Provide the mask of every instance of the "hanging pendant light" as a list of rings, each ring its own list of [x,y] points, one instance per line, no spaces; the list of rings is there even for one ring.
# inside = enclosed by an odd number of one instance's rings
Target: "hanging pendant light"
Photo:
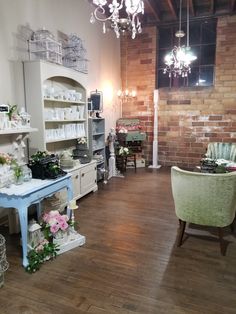
[[[179,28],[175,35],[178,39],[178,46],[175,46],[170,53],[168,53],[165,57],[164,62],[166,66],[163,72],[164,74],[168,73],[170,77],[174,76],[175,77],[187,77],[190,72],[191,74],[191,68],[190,66],[193,61],[197,59],[198,58],[191,53],[191,48],[189,45],[189,0],[187,0],[187,45],[185,46],[181,46],[181,40],[185,35],[185,34],[182,29],[181,31],[182,15],[182,0],[180,0],[179,13]]]
[[[103,23],[103,33],[106,33],[107,29],[106,22],[110,22],[110,26],[114,31],[118,39],[120,37],[120,33],[124,32],[125,30],[129,30],[133,39],[135,38],[137,33],[142,33],[141,23],[139,17],[140,14],[144,14],[144,0],[114,0],[110,1],[104,0],[93,0],[93,4],[97,6],[94,11],[91,15],[90,22],[93,23],[97,20]],[[122,9],[122,15],[124,12],[127,16],[123,17],[120,13]],[[107,18],[106,15],[109,11],[109,15]]]

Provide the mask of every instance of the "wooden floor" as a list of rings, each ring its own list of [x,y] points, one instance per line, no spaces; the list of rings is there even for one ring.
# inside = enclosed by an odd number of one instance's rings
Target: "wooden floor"
[[[136,175],[132,169],[128,171],[125,178],[112,178],[106,186],[102,182],[97,192],[89,195],[80,200],[80,208],[76,215],[80,227],[79,232],[86,236],[86,243],[82,248],[77,248],[57,257],[54,261],[45,263],[39,271],[33,275],[27,274],[20,265],[21,261],[20,249],[16,236],[7,237],[7,255],[10,267],[5,276],[5,285],[0,291],[0,313],[46,314],[51,313],[63,314],[84,313],[108,314],[119,313],[159,314],[164,313],[172,314],[179,313],[194,314],[198,313],[215,314],[236,313],[236,233],[232,235],[226,229],[226,237],[229,241],[226,256],[221,256],[218,242],[212,230],[202,234],[200,229],[192,230],[181,248],[176,248],[175,243],[178,226],[178,221],[175,216],[170,184],[170,173],[168,169],[162,168],[158,170],[138,169]]]

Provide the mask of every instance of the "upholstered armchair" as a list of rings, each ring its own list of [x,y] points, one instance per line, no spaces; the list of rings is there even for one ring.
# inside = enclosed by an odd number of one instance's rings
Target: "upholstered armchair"
[[[181,246],[186,223],[191,223],[201,225],[217,227],[219,235],[220,245],[222,255],[225,255],[225,251],[222,228],[231,225],[235,217],[236,207],[236,172],[217,174],[202,173],[186,171],[174,166],[171,170],[171,178],[172,190],[175,206],[175,211],[180,223],[180,228],[176,246]]]
[[[230,143],[212,142],[214,143],[209,143],[208,146],[206,154],[206,157],[213,159],[223,159],[231,161],[236,162],[236,144]]]

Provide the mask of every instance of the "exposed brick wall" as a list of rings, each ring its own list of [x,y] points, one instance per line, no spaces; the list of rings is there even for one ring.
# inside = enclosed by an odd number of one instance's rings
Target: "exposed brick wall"
[[[137,98],[128,102],[124,102],[122,107],[123,117],[139,118],[143,129],[147,135],[147,140],[144,149],[144,154],[147,160],[149,160],[152,153],[153,125],[153,90],[155,89],[156,55],[156,27],[148,27],[143,30],[142,34],[138,35],[133,41],[129,36],[121,38],[121,64],[122,86],[123,91],[127,88],[131,91],[133,89],[137,91]]]
[[[214,87],[204,88],[160,89],[159,116],[159,162],[163,165],[176,165],[191,168],[198,164],[201,157],[205,152],[208,142],[236,142],[236,64],[235,60],[236,52],[236,16],[226,16],[218,19],[217,32],[216,64],[215,83]],[[133,86],[137,86],[138,97],[137,101],[131,104],[127,103],[123,108],[123,112],[124,116],[135,116],[142,117],[148,133],[148,144],[144,154],[147,160],[151,161],[151,152],[153,120],[153,111],[152,96],[155,85],[155,54],[153,50],[155,46],[155,28],[146,28],[143,37],[138,37],[135,43],[130,43],[128,54],[130,57],[130,64],[131,68],[128,67],[128,76],[127,81],[132,82]],[[140,53],[145,49],[152,49],[151,53]],[[144,39],[148,42],[143,44]],[[151,63],[148,62],[153,58]]]

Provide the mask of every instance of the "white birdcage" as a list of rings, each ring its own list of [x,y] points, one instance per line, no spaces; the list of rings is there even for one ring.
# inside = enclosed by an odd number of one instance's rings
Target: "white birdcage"
[[[31,37],[28,41],[28,45],[29,55],[30,60],[44,60],[59,64],[62,64],[62,45],[60,42],[56,41],[52,33],[45,29],[39,29],[38,31],[34,32],[33,33]]]
[[[80,72],[84,73],[88,73],[88,59],[86,58],[87,52],[83,44],[83,42],[81,38],[79,38],[76,34],[72,34],[68,36],[68,40],[67,41],[63,43],[63,65],[67,67],[72,68]]]

